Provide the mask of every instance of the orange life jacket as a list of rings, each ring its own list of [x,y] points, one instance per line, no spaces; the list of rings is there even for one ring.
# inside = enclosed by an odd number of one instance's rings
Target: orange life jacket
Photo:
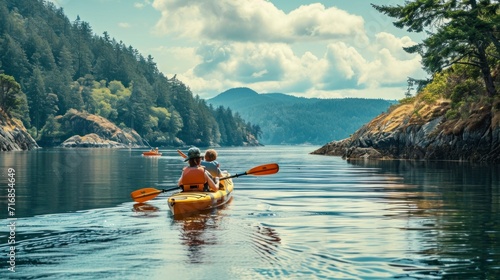
[[[185,167],[183,171],[182,179],[182,183],[181,188],[182,186],[183,191],[208,191],[208,183],[205,179],[205,169],[201,166],[196,168],[190,167]]]

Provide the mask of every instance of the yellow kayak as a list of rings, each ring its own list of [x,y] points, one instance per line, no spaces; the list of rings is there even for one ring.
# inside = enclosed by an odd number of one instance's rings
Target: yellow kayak
[[[219,190],[215,192],[181,192],[173,195],[168,198],[168,205],[173,215],[179,215],[198,212],[214,208],[223,205],[229,201],[234,188],[233,183],[231,178],[220,181]]]
[[[279,170],[279,165],[275,163],[271,163],[254,167],[243,173],[232,175],[224,171],[224,178],[221,178],[219,190],[216,192],[182,192],[174,194],[168,198],[168,205],[174,215],[180,215],[190,213],[194,213],[214,208],[225,204],[230,201],[234,186],[232,180],[232,178],[248,175],[253,175],[258,176],[276,174]],[[159,190],[154,188],[148,187],[131,192],[131,198],[138,203],[143,203],[154,198],[162,193],[172,191],[180,188],[178,187]]]

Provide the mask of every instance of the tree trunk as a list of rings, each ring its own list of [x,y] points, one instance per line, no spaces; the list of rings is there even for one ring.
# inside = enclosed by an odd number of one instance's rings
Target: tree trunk
[[[488,95],[488,96],[492,97],[496,94],[496,90],[488,61],[486,52],[485,45],[486,38],[477,38],[473,42],[477,48],[480,67],[483,77]],[[472,12],[476,20],[480,18],[476,0],[470,0],[469,4],[470,4],[472,8]],[[481,28],[476,27],[474,27],[479,30]]]
[[[488,95],[488,96],[492,97],[496,94],[496,90],[493,78],[491,74],[491,70],[488,62],[485,49],[481,42],[476,42],[476,44],[478,52],[478,56],[481,70],[485,84]]]

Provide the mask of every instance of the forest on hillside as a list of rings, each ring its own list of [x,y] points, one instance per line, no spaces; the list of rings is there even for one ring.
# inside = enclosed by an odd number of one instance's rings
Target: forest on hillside
[[[53,3],[40,0],[0,0],[0,109],[12,116],[21,120],[35,139],[55,139],[63,133],[54,118],[74,109],[102,116],[124,129],[133,129],[153,145],[172,145],[193,144],[202,146],[217,145],[228,146],[241,145],[260,134],[260,128],[244,121],[239,115],[224,107],[214,108],[190,91],[189,87],[174,77],[168,78],[159,71],[153,57],[143,55],[136,49],[112,38],[106,31],[101,35],[94,34],[90,24],[77,18],[73,23],[66,17],[62,8],[57,8]]]
[[[260,94],[248,88],[232,88],[207,101],[217,107],[223,104],[239,114],[245,119],[262,128],[261,141],[266,144],[324,144],[333,140],[340,140],[348,137],[360,127],[389,108],[395,101],[391,101],[379,99],[348,98],[334,99],[303,98],[279,93],[272,93]]]

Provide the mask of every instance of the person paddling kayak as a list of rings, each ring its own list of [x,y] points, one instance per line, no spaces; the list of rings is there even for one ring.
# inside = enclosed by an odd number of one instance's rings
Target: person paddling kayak
[[[215,180],[217,181],[212,180],[210,173],[201,165],[202,158],[200,150],[195,147],[193,147],[188,150],[187,157],[185,161],[189,161],[189,166],[184,168],[181,176],[179,179],[178,184],[184,192],[193,191],[210,191],[214,192],[218,190],[219,181],[217,177]]]

